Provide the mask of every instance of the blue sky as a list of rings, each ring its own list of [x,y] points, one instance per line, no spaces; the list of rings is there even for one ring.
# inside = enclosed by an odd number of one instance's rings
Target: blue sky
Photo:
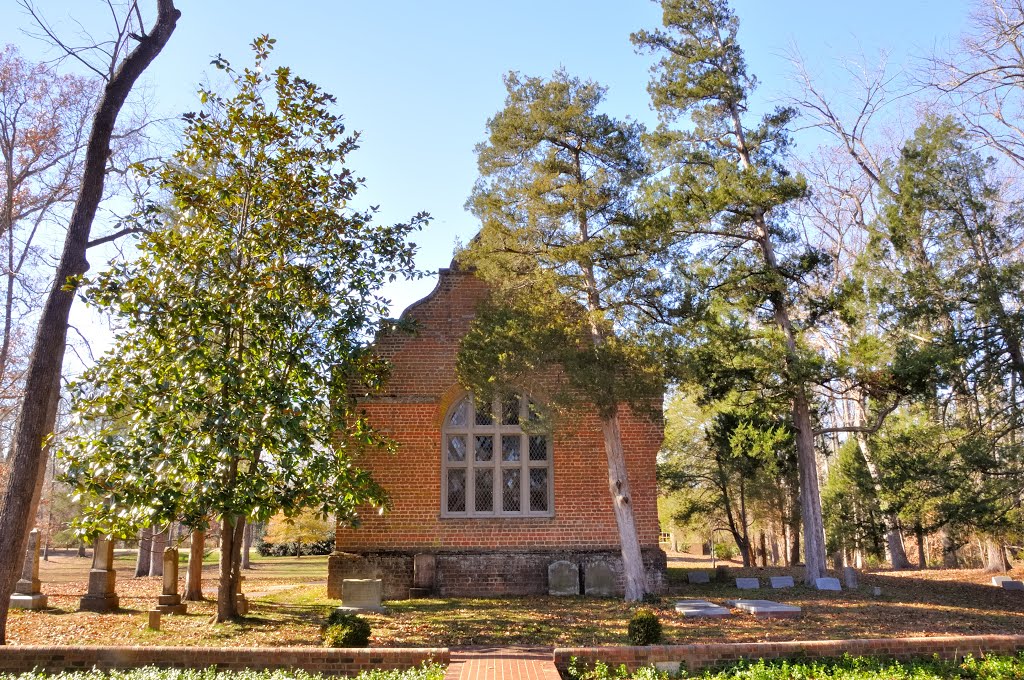
[[[351,129],[362,131],[362,148],[350,158],[350,166],[366,179],[363,203],[380,205],[381,221],[402,221],[421,209],[431,213],[435,221],[418,237],[420,269],[433,270],[448,265],[456,239],[468,240],[477,228],[463,206],[477,174],[472,146],[483,139],[485,121],[501,107],[504,95],[501,76],[510,69],[543,76],[563,65],[570,73],[594,79],[609,87],[607,111],[652,123],[645,89],[650,59],[635,54],[628,40],[631,31],[660,25],[660,7],[647,0],[521,0],[501,3],[482,0],[391,1],[316,0],[177,0],[183,16],[169,44],[145,77],[158,111],[167,116],[196,108],[195,85],[213,71],[208,62],[219,52],[239,66],[249,62],[247,45],[256,34],[269,33],[278,40],[274,63],[286,65],[335,94]],[[909,65],[918,56],[950,47],[965,28],[970,0],[861,0],[855,3],[802,0],[734,0],[749,68],[761,81],[759,96],[764,104],[776,101],[793,89],[786,50],[796,44],[816,74],[837,90],[845,85],[838,68],[842,60],[888,51],[891,65]],[[70,15],[102,34],[106,5],[100,0],[37,0],[43,11],[62,31],[73,32]],[[45,46],[20,32],[31,24],[14,0],[0,2],[0,43],[17,43],[27,56],[41,57]],[[389,289],[396,312],[428,292],[434,282],[428,280]],[[803,148],[813,147],[814,138],[797,139]]]

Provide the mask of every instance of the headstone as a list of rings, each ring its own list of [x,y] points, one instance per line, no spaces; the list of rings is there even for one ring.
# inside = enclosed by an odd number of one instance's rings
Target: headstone
[[[1002,583],[1006,581],[1013,580],[1009,577],[1004,575],[1000,575],[996,576],[992,576],[991,581],[992,585],[1001,587]]]
[[[410,598],[415,599],[427,597],[433,594],[436,589],[436,558],[434,554],[418,554],[413,556],[413,585],[410,589]]]
[[[588,564],[584,567],[584,592],[586,596],[601,597],[610,597],[616,595],[618,582],[614,573],[605,561],[599,561]]]
[[[675,610],[687,618],[712,617],[719,617],[732,615],[728,609],[707,601],[699,600],[683,600],[675,602]]]
[[[84,611],[103,612],[116,611],[119,607],[119,599],[115,590],[116,572],[113,567],[113,541],[107,538],[97,538],[94,547],[94,554],[92,567],[89,573],[89,582],[87,594],[80,599],[80,609]]]
[[[161,615],[161,611],[155,609],[153,610],[149,610],[148,615],[148,621],[147,625],[148,629],[155,631],[160,631]]]
[[[736,588],[741,589],[759,589],[760,585],[758,578],[738,578],[735,579]]]
[[[688,583],[693,584],[710,584],[710,574],[705,571],[689,571],[687,574]]]
[[[240,575],[236,584],[235,596],[236,602],[236,608],[239,615],[244,617],[248,612],[248,600],[242,591],[242,587],[245,577]]]
[[[10,607],[15,608],[37,610],[45,609],[47,605],[47,596],[40,591],[41,585],[39,578],[39,530],[35,527],[30,533],[21,575],[15,586],[15,591],[10,597]]]
[[[340,611],[351,612],[384,612],[385,610],[382,605],[382,579],[343,579],[342,584],[342,606],[336,609]]]
[[[881,587],[875,586],[872,590],[873,595],[877,597],[882,595],[882,591]]]
[[[842,589],[839,579],[831,577],[815,578],[815,588],[820,591],[841,591]]]
[[[162,574],[163,582],[162,593],[159,597],[156,611],[168,614],[184,614],[188,608],[182,601],[178,589],[179,552],[177,548],[169,547],[164,549],[162,564]]]
[[[1003,581],[1001,585],[1004,590],[1009,590],[1020,591],[1024,590],[1024,582],[1017,580],[1007,580]]]
[[[732,600],[727,603],[731,606],[751,614],[755,617],[760,618],[783,618],[796,617],[801,615],[801,609],[800,607],[767,600]]]
[[[843,570],[843,580],[846,590],[856,590],[858,587],[858,574],[856,568],[847,566]]]
[[[770,576],[770,584],[771,588],[776,589],[789,588],[794,587],[795,584],[792,576]]]
[[[580,595],[579,574],[579,568],[575,563],[559,560],[549,565],[548,572],[549,595],[560,596]]]

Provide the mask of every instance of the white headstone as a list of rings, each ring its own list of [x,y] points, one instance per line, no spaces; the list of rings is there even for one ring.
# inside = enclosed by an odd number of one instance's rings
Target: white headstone
[[[735,579],[736,587],[739,589],[759,589],[760,585],[758,578],[743,578],[739,577]]]
[[[699,600],[683,600],[675,602],[675,610],[687,618],[716,617],[729,616],[731,613],[725,608],[707,601]]]
[[[771,588],[776,589],[787,588],[794,587],[795,584],[792,576],[770,576],[770,582]]]
[[[710,584],[710,574],[705,571],[689,571],[687,574],[688,583],[693,584]]]
[[[841,591],[841,585],[839,579],[830,577],[824,577],[815,579],[815,588],[820,591]]]
[[[766,600],[734,600],[727,603],[731,606],[751,614],[756,617],[760,618],[783,617],[794,617],[801,615],[801,608],[797,606],[784,604],[777,602]]]

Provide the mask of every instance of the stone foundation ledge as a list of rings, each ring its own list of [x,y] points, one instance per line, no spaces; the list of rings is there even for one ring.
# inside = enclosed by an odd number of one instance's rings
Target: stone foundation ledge
[[[319,648],[277,647],[255,648],[232,647],[108,646],[0,646],[0,673],[20,673],[35,670],[51,673],[91,669],[108,670],[148,666],[201,669],[213,666],[221,670],[301,669],[309,672],[333,675],[352,675],[375,668],[400,670],[415,667],[428,660],[445,666],[450,663],[450,651],[446,648]]]
[[[980,636],[949,636],[898,638],[740,643],[722,643],[632,647],[559,648],[554,650],[555,665],[564,672],[573,657],[589,665],[599,660],[614,667],[625,664],[631,671],[643,666],[654,665],[661,670],[676,671],[682,662],[690,672],[712,667],[728,665],[741,660],[773,659],[816,659],[839,658],[845,655],[889,658],[903,660],[937,657],[948,660],[955,660],[970,655],[977,657],[991,654],[1012,655],[1024,649],[1024,635],[984,635]]]

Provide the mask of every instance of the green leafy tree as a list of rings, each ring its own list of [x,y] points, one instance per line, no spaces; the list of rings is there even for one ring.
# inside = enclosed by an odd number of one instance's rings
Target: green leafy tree
[[[359,504],[385,505],[386,495],[356,463],[360,449],[390,445],[359,416],[353,397],[384,379],[385,367],[366,352],[366,339],[387,308],[378,291],[385,282],[412,271],[413,246],[406,239],[426,218],[419,214],[408,224],[376,226],[372,214],[348,208],[361,182],[344,164],[357,142],[334,111],[335,98],[285,68],[266,68],[274,41],[264,36],[254,40],[255,65],[238,72],[221,58],[214,63],[230,77],[234,90],[230,98],[210,89],[200,90],[203,111],[185,115],[184,146],[165,163],[145,171],[166,195],[166,206],[148,206],[139,218],[149,222],[136,259],[105,272],[90,286],[87,297],[122,321],[112,350],[85,373],[78,387],[74,409],[81,421],[80,434],[68,441],[69,476],[85,494],[82,525],[90,532],[130,536],[138,527],[178,520],[196,530],[210,513],[218,518],[222,536],[217,621],[235,618],[243,523],[267,521],[277,512],[292,517],[306,508],[351,521]]]
[[[481,395],[513,386],[535,372],[556,365],[563,380],[554,401],[568,408],[594,409],[601,422],[611,494],[624,563],[627,601],[640,599],[647,590],[619,424],[619,411],[627,402],[642,410],[660,409],[662,377],[638,319],[652,294],[650,273],[656,265],[656,246],[636,238],[632,207],[636,189],[649,169],[640,144],[641,127],[633,122],[616,120],[598,111],[605,88],[557,71],[549,80],[510,73],[506,78],[506,106],[487,122],[488,140],[477,147],[480,178],[467,205],[483,224],[480,233],[458,257],[490,284],[492,295],[462,345],[458,366],[461,379]]]
[[[301,556],[301,546],[330,539],[334,533],[335,523],[328,518],[324,518],[311,511],[304,511],[292,517],[287,517],[281,512],[271,518],[267,526],[267,531],[263,538],[264,542],[277,544],[292,545],[297,557]]]
[[[659,55],[648,90],[662,123],[649,139],[652,152],[665,168],[649,192],[653,208],[664,214],[680,246],[676,252],[687,268],[703,278],[702,286],[724,307],[736,301],[751,312],[752,344],[760,345],[762,355],[775,357],[754,379],[781,391],[789,401],[798,457],[807,578],[810,582],[826,573],[825,550],[814,438],[815,406],[811,388],[820,380],[821,358],[807,342],[807,331],[829,304],[810,283],[827,272],[829,261],[821,251],[803,244],[787,222],[787,206],[807,193],[804,178],[789,173],[784,164],[790,142],[786,129],[795,112],[783,107],[751,122],[747,99],[757,82],[748,72],[737,38],[738,20],[724,0],[662,0],[664,30],[640,31],[631,36],[636,47]],[[686,115],[693,125],[675,126]]]

